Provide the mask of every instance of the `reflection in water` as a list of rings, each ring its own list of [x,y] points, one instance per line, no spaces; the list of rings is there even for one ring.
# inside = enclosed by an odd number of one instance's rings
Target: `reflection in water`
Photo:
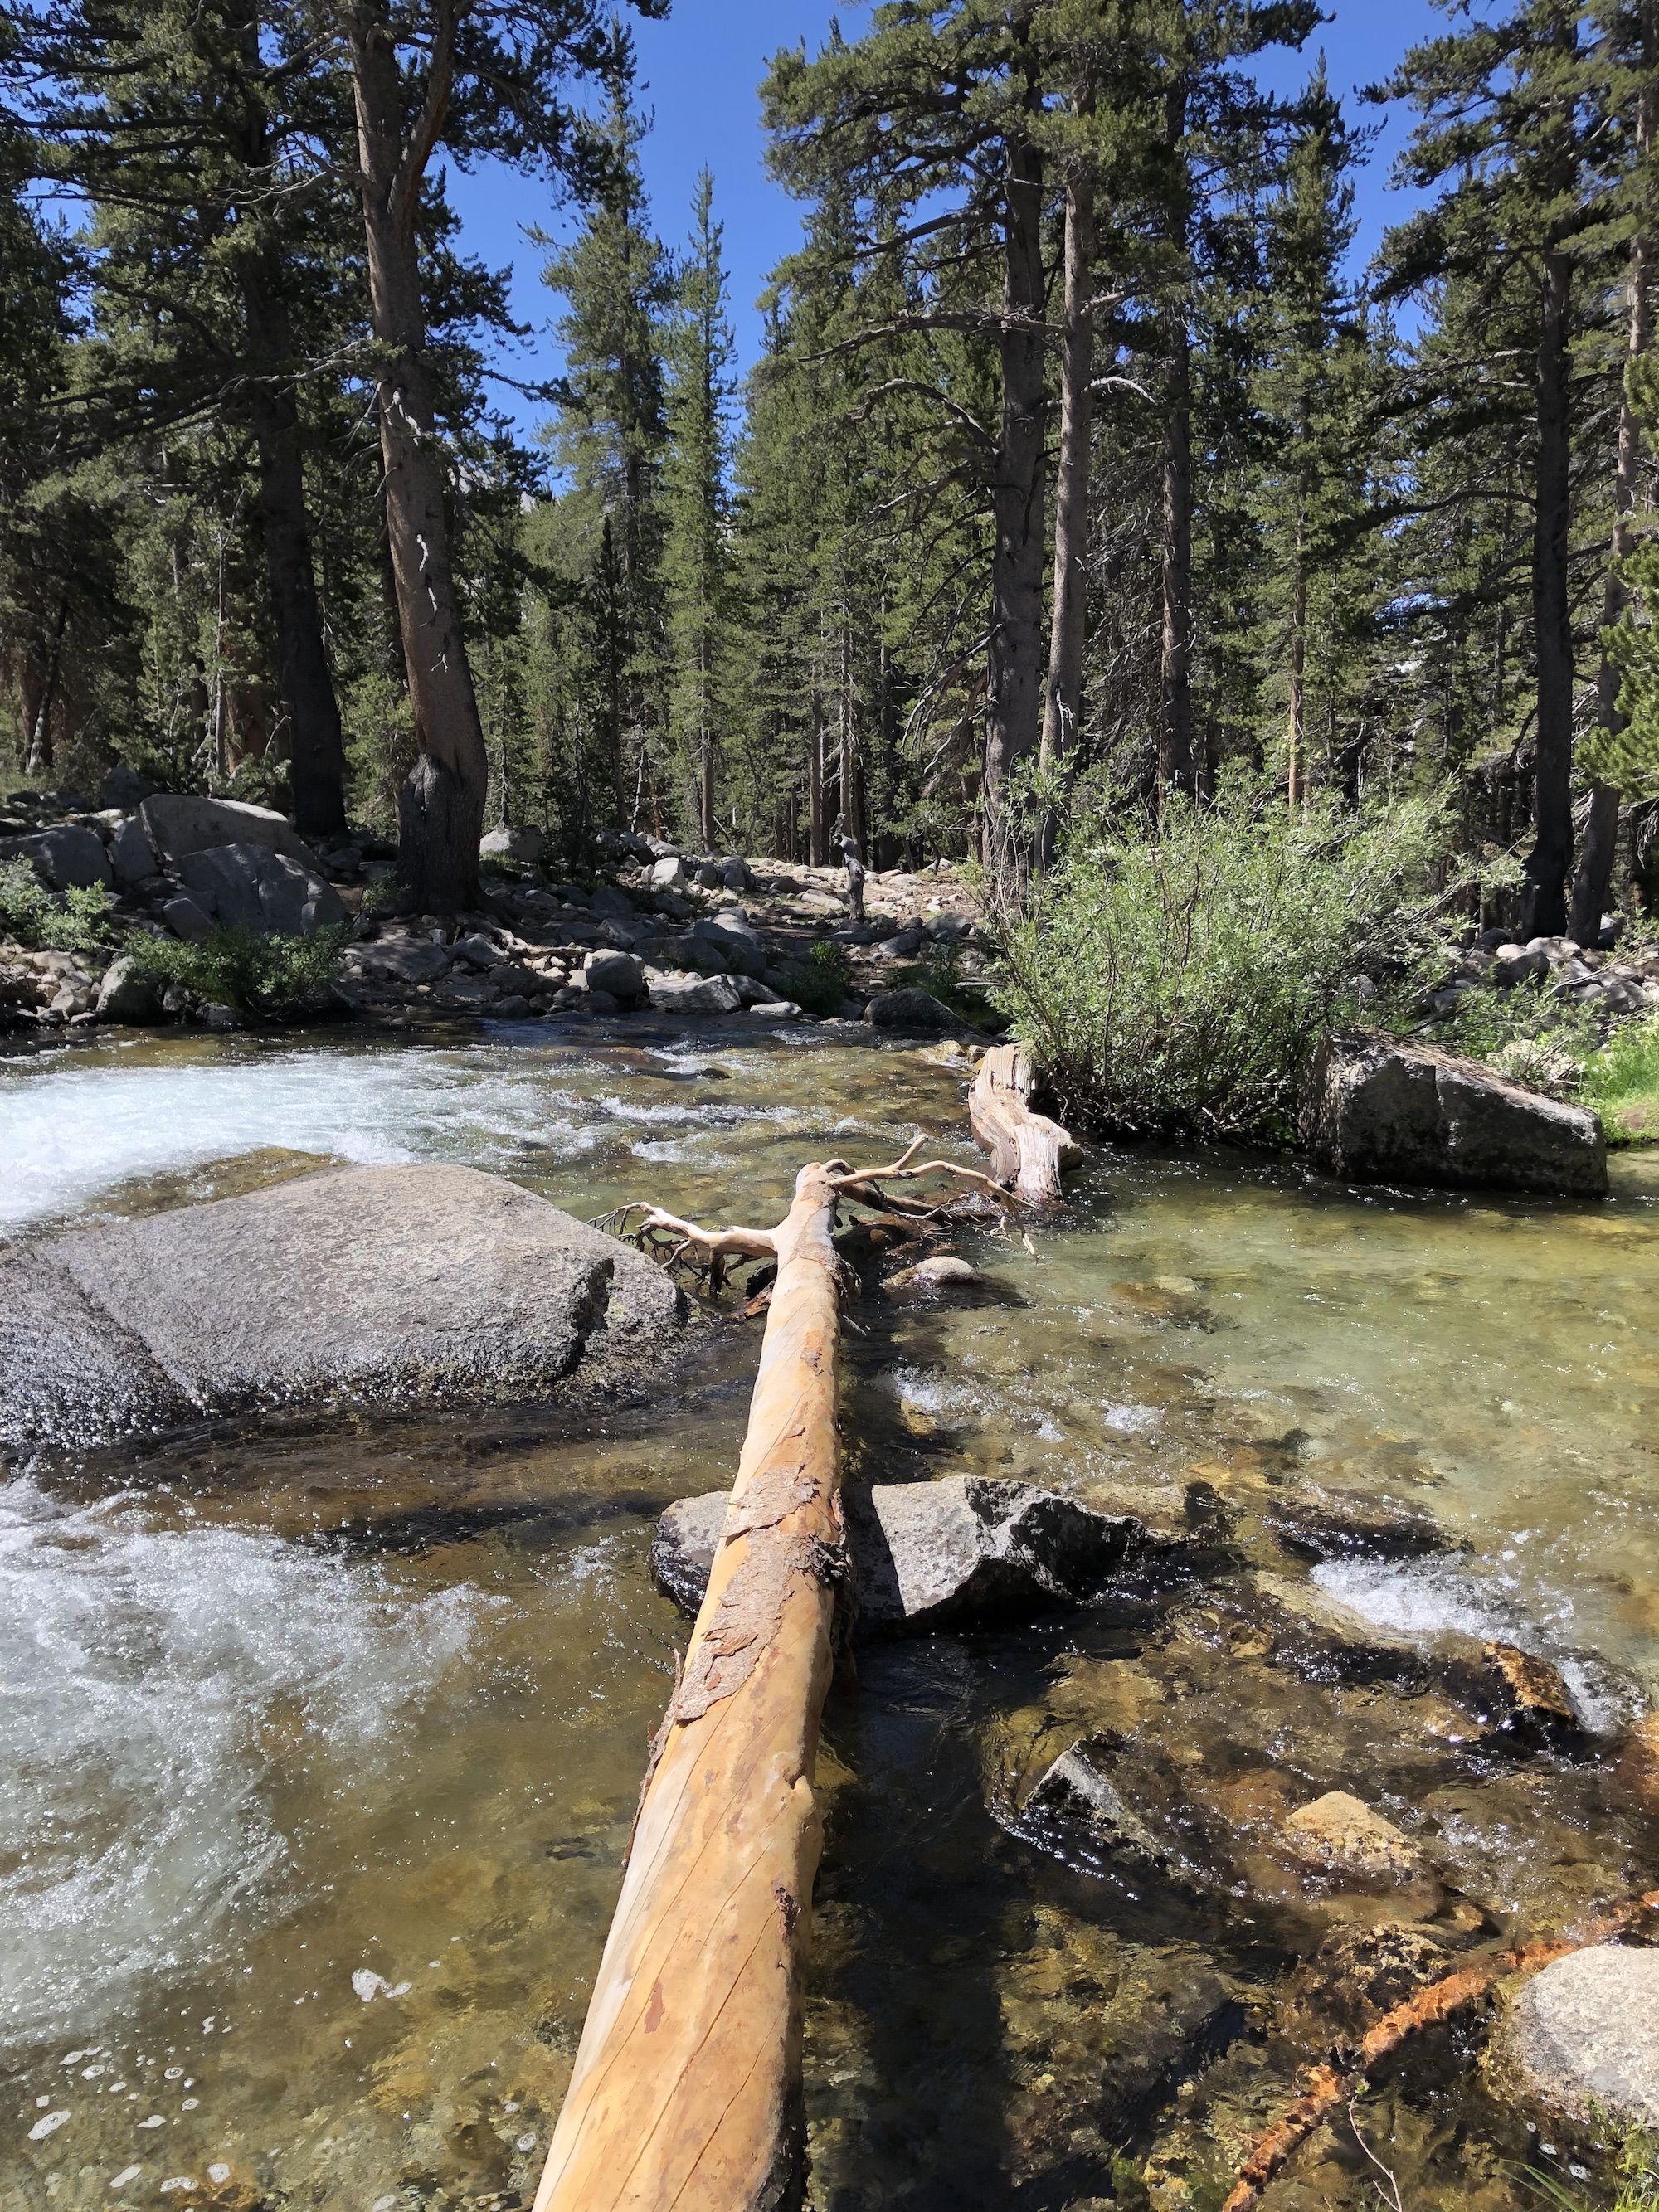
[[[0,1506],[0,2205],[495,2206],[527,2199],[578,2033],[651,1734],[684,1631],[645,1571],[652,1520],[668,1498],[730,1480],[757,1334],[729,1325],[702,1334],[666,1404],[617,1409],[574,1431],[554,1412],[416,1422],[277,1420],[17,1473]],[[1610,1761],[1492,1757],[1445,1697],[1304,1680],[1272,1660],[1242,1581],[1146,1609],[867,1652],[827,1719],[828,1829],[808,2039],[816,2200],[823,2207],[1202,2203],[1297,2062],[1275,2023],[1291,1964],[1321,1942],[1341,1900],[1303,1898],[1273,1869],[1273,1821],[1315,1790],[1367,1778],[1444,1871],[1434,1939],[1452,1942],[1498,1906],[1529,1920],[1623,1881],[1652,1843]],[[1073,1212],[1019,1243],[961,1237],[992,1285],[974,1304],[867,1308],[848,1349],[849,1472],[890,1480],[962,1469],[1022,1476],[1179,1514],[1199,1485],[1248,1562],[1304,1577],[1272,1534],[1274,1501],[1352,1497],[1431,1512],[1468,1549],[1421,1559],[1331,1559],[1309,1585],[1414,1639],[1461,1629],[1510,1636],[1565,1662],[1582,1711],[1607,1728],[1659,1691],[1654,1636],[1659,1512],[1659,1186],[1628,1175],[1613,1204],[1586,1211],[1338,1190],[1248,1158],[1112,1154],[1091,1165]],[[440,1049],[183,1039],[0,1062],[1,1218],[21,1232],[216,1194],[333,1159],[461,1158],[507,1173],[587,1216],[641,1192],[703,1217],[774,1218],[809,1156],[890,1157],[915,1131],[962,1139],[962,1076],[922,1054],[830,1047],[733,1024],[690,1046],[630,1024],[608,1042],[538,1030]],[[1030,1772],[1080,1733],[1110,1742],[1124,1784],[1181,1844],[1185,1886],[1080,1873],[1024,1834],[1012,1810]],[[1503,2118],[1469,2083],[1454,2126],[1429,2077],[1401,2084],[1378,2124],[1422,2201],[1518,2209]],[[1340,2148],[1298,2169],[1304,2204],[1369,2203],[1363,2160]]]

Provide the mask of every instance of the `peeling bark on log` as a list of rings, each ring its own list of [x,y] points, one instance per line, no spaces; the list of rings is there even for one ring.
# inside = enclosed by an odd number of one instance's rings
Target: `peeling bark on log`
[[[1029,1206],[1052,1206],[1062,1204],[1061,1170],[1079,1159],[1079,1150],[1066,1129],[1031,1109],[1029,1103],[1036,1076],[1024,1046],[1007,1044],[992,1048],[984,1056],[969,1094],[970,1122],[976,1140],[990,1153],[993,1176]]]
[[[622,1893],[534,2212],[781,2212],[802,2201],[801,1961],[821,1836],[811,1780],[819,1718],[831,1671],[831,1626],[842,1534],[835,1425],[838,1259],[830,1238],[841,1186],[832,1164],[804,1168],[789,1215],[770,1237],[779,1260],[747,1433],[722,1542],[644,1790]]]

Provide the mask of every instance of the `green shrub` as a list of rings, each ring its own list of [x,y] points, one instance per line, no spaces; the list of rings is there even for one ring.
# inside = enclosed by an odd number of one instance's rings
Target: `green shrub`
[[[229,1005],[254,1018],[276,1020],[318,1001],[332,983],[349,933],[343,927],[331,927],[308,936],[269,935],[245,928],[216,928],[205,941],[196,945],[171,939],[148,937],[134,939],[127,948],[137,966],[162,990],[177,984],[195,1001]]]
[[[13,860],[0,866],[0,933],[30,947],[75,952],[89,951],[109,942],[112,899],[105,886],[74,887],[59,896],[43,884],[27,861]]]
[[[954,944],[933,944],[919,963],[895,971],[895,986],[914,986],[923,989],[970,1025],[982,1028],[997,1019],[996,1009],[984,990],[963,981],[960,951]]]
[[[1577,1080],[1584,1061],[1601,1047],[1602,1024],[1589,1007],[1559,998],[1537,977],[1505,988],[1487,983],[1464,994],[1455,1013],[1436,1029],[1434,1041],[1469,1057],[1481,1060],[1515,1079],[1547,1091],[1571,1088]]]
[[[1358,1014],[1357,977],[1383,963],[1403,966],[1426,949],[1448,886],[1430,891],[1431,874],[1451,845],[1446,809],[1434,799],[1378,802],[1344,813],[1328,803],[1292,814],[1276,789],[1236,781],[1207,807],[1167,795],[1161,823],[1098,788],[1073,806],[1059,864],[1021,914],[996,925],[996,1001],[1037,1054],[1064,1113],[1081,1126],[1122,1134],[1220,1133],[1283,1140],[1292,1128],[1297,1080],[1322,1031]]]
[[[1604,1048],[1586,1060],[1577,1095],[1596,1111],[1609,1144],[1659,1143],[1659,1016],[1648,1016],[1628,1023],[1615,1032]]]
[[[842,945],[823,938],[815,942],[805,959],[791,963],[784,971],[781,986],[786,996],[817,1018],[829,1018],[838,1013],[850,988],[851,965]]]

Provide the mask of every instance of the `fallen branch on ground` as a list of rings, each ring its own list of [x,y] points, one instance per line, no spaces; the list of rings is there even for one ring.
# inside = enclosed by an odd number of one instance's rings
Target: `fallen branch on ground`
[[[1645,1913],[1659,1911],[1659,1889],[1621,1905],[1592,1923],[1575,1938],[1551,1938],[1484,1956],[1420,1990],[1387,2014],[1366,2032],[1345,2065],[1322,2064],[1308,2075],[1304,2090],[1277,2120],[1258,2136],[1221,2212],[1249,2212],[1297,2148],[1332,2112],[1352,2095],[1356,2082],[1375,2064],[1391,2055],[1415,2033],[1455,2016],[1486,1995],[1498,1982],[1516,1973],[1530,1974],[1576,1951],[1594,1946],[1626,1929]]]

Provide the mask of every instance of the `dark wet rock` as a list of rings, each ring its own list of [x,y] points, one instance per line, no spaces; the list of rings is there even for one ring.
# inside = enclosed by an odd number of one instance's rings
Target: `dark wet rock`
[[[188,894],[220,927],[292,936],[311,935],[322,927],[340,926],[346,917],[339,895],[319,873],[285,853],[251,842],[204,848],[185,854],[178,863],[178,872]]]
[[[1345,1923],[1331,1930],[1313,1958],[1304,1962],[1292,1978],[1286,2005],[1287,2023],[1323,2043],[1334,2033],[1346,2040],[1357,2039],[1414,1993],[1451,1972],[1452,1958],[1444,1945],[1419,1925],[1391,1921],[1372,1925]]]
[[[1294,1497],[1277,1497],[1261,1513],[1261,1522],[1292,1554],[1315,1562],[1348,1558],[1403,1559],[1469,1548],[1467,1540],[1451,1536],[1428,1514],[1354,1494],[1317,1491]]]
[[[603,992],[619,1004],[634,1004],[646,997],[647,982],[641,961],[630,953],[611,951],[588,952],[583,968],[590,994]]]
[[[1126,1803],[1109,1771],[1116,1747],[1109,1737],[1082,1737],[1054,1760],[1032,1787],[1019,1811],[1022,1827],[1036,1832],[1068,1859],[1080,1858],[1098,1867],[1109,1862],[1166,1874],[1172,1867],[1171,1854]]]
[[[1249,1590],[1260,1605],[1269,1656],[1276,1665],[1287,1665],[1307,1679],[1327,1683],[1386,1681],[1405,1688],[1419,1688],[1427,1682],[1431,1670],[1428,1655],[1417,1639],[1381,1626],[1314,1583],[1259,1571],[1249,1577]]]
[[[101,980],[94,1008],[100,1018],[112,1023],[140,1025],[155,1022],[161,1013],[161,993],[156,984],[131,957],[122,956],[112,962]]]
[[[314,854],[285,817],[276,811],[243,802],[191,795],[160,793],[146,799],[139,808],[139,823],[157,855],[174,865],[190,854],[231,845],[252,845],[284,854],[314,872],[318,866]]]
[[[1479,1665],[1472,1660],[1459,1660],[1456,1671],[1466,1692],[1486,1705],[1498,1731],[1528,1744],[1569,1749],[1581,1741],[1586,1733],[1560,1671],[1548,1660],[1493,1639],[1482,1644]]]
[[[888,1279],[884,1287],[890,1295],[912,1297],[966,1290],[984,1285],[986,1279],[973,1264],[954,1255],[937,1255],[902,1270]]]
[[[1586,1197],[1606,1195],[1608,1187],[1605,1146],[1595,1115],[1530,1091],[1482,1065],[1431,1046],[1406,1046],[1379,1032],[1362,1031],[1325,1038],[1314,1056],[1303,1096],[1302,1139],[1319,1166],[1344,1179],[1510,1189]]]
[[[1107,1515],[1051,1492],[1013,1481],[960,1476],[848,1494],[846,1510],[860,1628],[874,1631],[947,1629],[1020,1615],[1057,1603],[1085,1604],[1098,1599],[1129,1572],[1188,1549],[1187,1542],[1125,1515]],[[678,1501],[663,1514],[652,1554],[658,1586],[689,1611],[700,1603],[724,1522],[726,1492]]]
[[[109,884],[112,880],[111,863],[104,841],[93,831],[76,825],[66,825],[16,836],[0,838],[0,865],[20,860],[26,862],[49,886],[59,891]]]
[[[873,1028],[971,1036],[975,1032],[951,1009],[919,987],[875,993],[865,1011],[864,1019]]]
[[[744,1001],[737,984],[730,976],[723,975],[702,977],[682,974],[653,976],[648,988],[653,1008],[665,1013],[697,1017],[728,1014],[739,1011]]]
[[[222,1201],[66,1236],[0,1258],[0,1438],[16,1445],[87,1443],[111,1435],[259,1406],[348,1398],[408,1407],[428,1399],[481,1402],[544,1398],[565,1384],[621,1377],[660,1358],[684,1316],[675,1285],[643,1256],[516,1186],[465,1167],[424,1165],[331,1170]]]
[[[1544,1968],[1522,1987],[1498,2036],[1493,2059],[1498,2070],[1551,2110],[1581,2124],[1595,2124],[1602,2119],[1650,2128],[1659,2125],[1659,1951],[1610,1944],[1579,1950]]]

